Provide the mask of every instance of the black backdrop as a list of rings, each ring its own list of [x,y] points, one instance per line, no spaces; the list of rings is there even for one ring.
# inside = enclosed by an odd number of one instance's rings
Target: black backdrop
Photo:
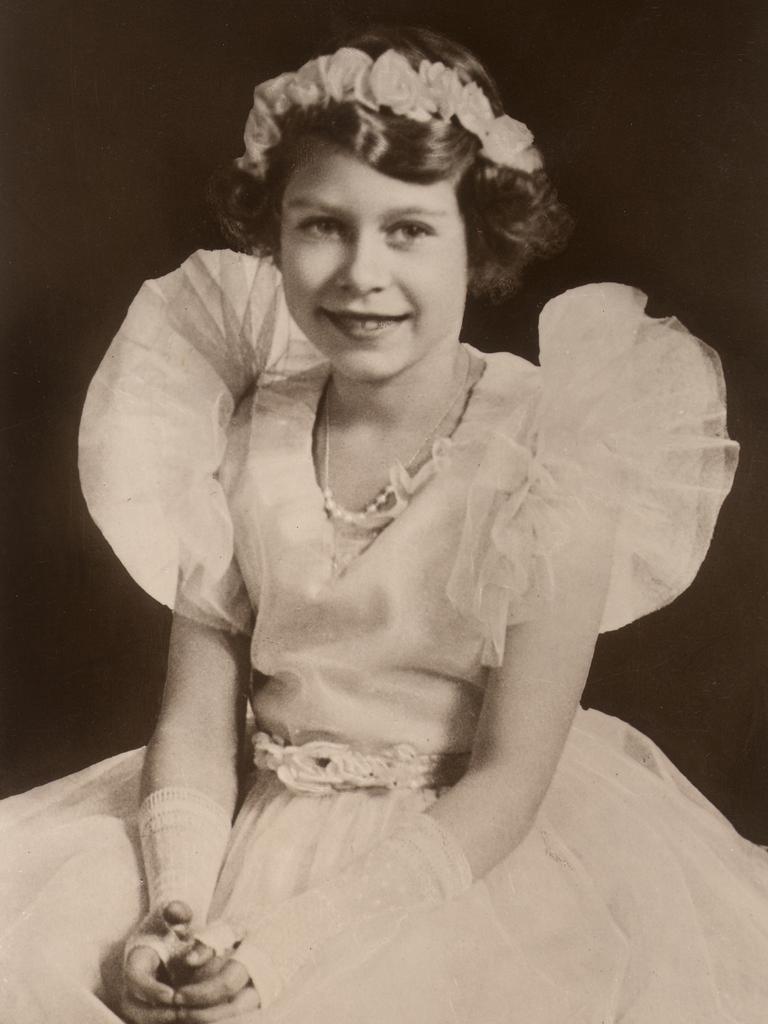
[[[137,590],[89,520],[76,480],[76,430],[86,386],[141,280],[170,271],[194,248],[221,244],[202,197],[211,169],[238,153],[253,84],[299,64],[328,32],[381,19],[429,24],[475,47],[497,73],[508,111],[533,126],[562,195],[578,219],[578,229],[567,255],[531,274],[527,291],[500,308],[470,308],[464,334],[479,346],[535,353],[535,317],[543,301],[563,288],[598,278],[633,283],[649,293],[654,314],[672,313],[721,352],[729,386],[731,431],[744,445],[740,472],[717,529],[715,544],[696,582],[673,606],[601,640],[584,701],[630,720],[656,739],[693,781],[749,836],[768,842],[768,705],[767,412],[766,204],[765,75],[766,17],[759,2],[681,3],[536,0],[460,3],[341,0],[272,3],[235,0],[34,0],[2,3],[6,66],[3,217],[9,245],[2,274],[8,334],[3,350],[2,478],[6,495],[3,540],[3,733],[0,793],[11,793],[146,741],[159,702],[169,615]]]

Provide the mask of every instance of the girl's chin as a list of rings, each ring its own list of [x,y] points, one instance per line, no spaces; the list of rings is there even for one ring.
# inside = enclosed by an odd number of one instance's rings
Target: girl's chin
[[[414,362],[414,354],[407,345],[398,344],[392,337],[388,343],[362,342],[343,344],[329,344],[326,336],[314,341],[315,346],[331,365],[333,371],[351,379],[370,380],[386,380],[398,374]]]
[[[348,379],[365,383],[384,382],[396,376],[406,368],[408,364],[406,360],[395,358],[393,354],[385,355],[378,353],[357,351],[329,357],[332,372]]]

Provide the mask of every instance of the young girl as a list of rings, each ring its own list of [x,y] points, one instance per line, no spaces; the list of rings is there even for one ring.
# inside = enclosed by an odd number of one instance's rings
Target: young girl
[[[3,1021],[87,1024],[227,1021],[353,1024],[758,1022],[768,1006],[768,857],[740,837],[644,736],[616,719],[578,707],[597,637],[671,601],[696,575],[735,468],[738,447],[727,438],[719,359],[675,321],[648,319],[642,294],[612,283],[577,288],[548,303],[541,317],[541,368],[505,353],[485,356],[459,340],[466,293],[508,295],[529,259],[556,250],[567,229],[527,127],[504,113],[488,74],[466,50],[424,30],[373,32],[256,88],[243,158],[216,186],[224,225],[240,252],[198,253],[170,276],[144,286],[90,388],[81,434],[82,481],[94,517],[137,582],[174,610],[166,691],[150,746],[5,803],[6,931],[0,945]]]

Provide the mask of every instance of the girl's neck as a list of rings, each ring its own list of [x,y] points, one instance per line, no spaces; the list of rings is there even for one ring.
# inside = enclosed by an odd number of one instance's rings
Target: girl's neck
[[[433,418],[438,407],[447,401],[454,392],[459,382],[465,379],[470,355],[463,346],[457,344],[449,358],[421,361],[395,377],[382,381],[366,381],[352,380],[332,371],[328,391],[333,410],[334,425],[341,428],[363,423],[374,429],[386,430],[395,427],[401,429],[410,426],[414,429]]]

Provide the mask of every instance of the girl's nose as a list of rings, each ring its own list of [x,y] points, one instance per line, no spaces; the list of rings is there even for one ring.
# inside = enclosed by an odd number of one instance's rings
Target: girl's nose
[[[366,293],[383,289],[388,281],[389,272],[386,246],[378,236],[365,233],[350,240],[345,255],[345,260],[337,276],[337,281],[341,287],[360,293]]]

